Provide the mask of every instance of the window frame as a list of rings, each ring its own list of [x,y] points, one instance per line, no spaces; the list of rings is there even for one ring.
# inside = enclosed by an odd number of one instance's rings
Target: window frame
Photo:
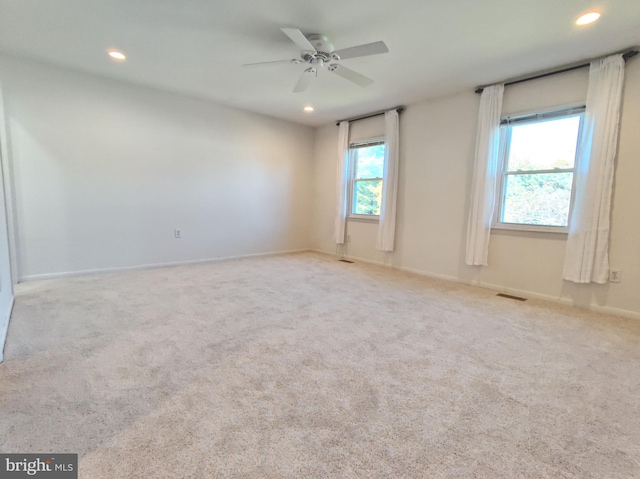
[[[496,200],[491,229],[504,230],[549,233],[568,234],[569,230],[571,214],[574,207],[576,179],[578,166],[578,150],[584,122],[585,105],[579,105],[565,108],[534,112],[501,118],[500,125],[500,135],[499,158],[497,173],[498,179],[496,187]],[[568,217],[566,226],[539,225],[504,222],[500,220],[503,214],[506,192],[505,185],[508,176],[522,174],[549,174],[572,172],[572,184]],[[508,164],[512,133],[512,126],[556,120],[579,115],[580,119],[576,142],[576,150],[573,168],[560,168],[544,170],[530,170],[515,172],[508,172]]]
[[[379,215],[358,214],[353,213],[355,202],[356,183],[359,181],[365,181],[380,180],[384,185],[385,177],[371,177],[356,179],[356,173],[357,163],[355,154],[358,149],[368,147],[380,145],[384,145],[386,150],[386,137],[376,137],[371,139],[357,141],[349,143],[349,192],[348,190],[349,198],[347,219],[378,222],[380,217]]]

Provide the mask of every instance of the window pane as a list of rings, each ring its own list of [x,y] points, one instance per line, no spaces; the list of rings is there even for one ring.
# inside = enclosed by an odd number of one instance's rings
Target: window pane
[[[573,173],[552,173],[550,174],[526,174],[506,175],[505,180],[505,196],[501,222],[508,223],[555,226],[567,226],[571,195]]]
[[[526,170],[548,170],[556,168],[573,168],[574,164],[580,120],[581,116],[573,116],[564,118],[512,126],[511,140],[508,159],[508,171]]]
[[[356,178],[383,178],[384,150],[385,144],[354,149],[356,162]]]
[[[361,180],[354,182],[354,191],[353,214],[376,215],[380,214],[381,197],[382,193],[382,180]]]

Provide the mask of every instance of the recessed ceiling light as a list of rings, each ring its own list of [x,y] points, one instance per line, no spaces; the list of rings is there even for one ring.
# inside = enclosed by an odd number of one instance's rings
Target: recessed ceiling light
[[[310,112],[314,111],[314,108],[311,106],[305,106],[303,111]]]
[[[591,11],[593,12],[588,12],[582,15],[577,19],[575,23],[578,25],[586,25],[591,23],[594,22],[599,19],[601,15],[600,13],[596,11]]]
[[[122,61],[126,59],[126,57],[122,52],[115,50],[110,50],[109,49],[108,54],[113,59]]]

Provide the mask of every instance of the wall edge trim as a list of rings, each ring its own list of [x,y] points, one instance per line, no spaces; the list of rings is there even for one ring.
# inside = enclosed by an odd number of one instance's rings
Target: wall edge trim
[[[307,247],[299,249],[283,250],[269,252],[254,253],[199,259],[157,263],[150,263],[138,265],[108,268],[102,268],[64,272],[29,275],[20,278],[18,282],[28,282],[61,278],[104,274],[140,270],[155,269],[167,267],[195,264],[221,262],[241,259],[299,253],[310,251]]]

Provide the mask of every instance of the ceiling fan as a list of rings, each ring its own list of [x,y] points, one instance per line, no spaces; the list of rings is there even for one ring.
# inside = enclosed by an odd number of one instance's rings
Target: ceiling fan
[[[307,63],[311,65],[303,71],[293,91],[297,93],[305,91],[314,77],[317,76],[317,71],[327,65],[328,70],[362,87],[370,85],[373,80],[361,74],[342,65],[339,61],[347,59],[384,53],[389,51],[384,42],[380,41],[351,47],[335,51],[333,46],[329,41],[326,36],[318,34],[312,34],[307,37],[299,29],[291,28],[282,28],[281,30],[301,49],[300,58],[287,60],[253,63],[242,65],[248,67],[290,63],[294,64]]]

